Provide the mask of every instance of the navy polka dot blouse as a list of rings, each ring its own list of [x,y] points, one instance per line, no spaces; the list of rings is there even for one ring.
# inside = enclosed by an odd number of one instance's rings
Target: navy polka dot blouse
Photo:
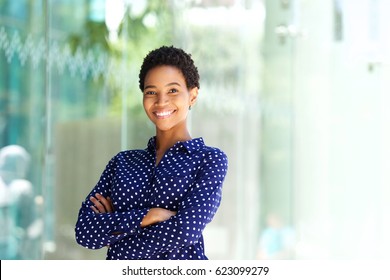
[[[211,221],[220,205],[222,186],[227,171],[228,161],[226,155],[219,149],[206,146],[202,138],[198,138],[183,142],[178,142],[167,151],[157,166],[155,164],[156,153],[155,136],[149,140],[147,148],[143,150],[131,150],[121,152],[110,160],[101,176],[100,180],[81,205],[75,231],[77,243],[89,249],[98,249],[108,245],[107,259],[207,259],[204,252],[204,245],[202,233],[207,223]],[[177,211],[176,215],[165,221],[143,228],[139,225],[149,209],[156,207]],[[90,208],[92,202],[88,199],[97,193],[111,197],[115,209],[114,213],[95,214]]]

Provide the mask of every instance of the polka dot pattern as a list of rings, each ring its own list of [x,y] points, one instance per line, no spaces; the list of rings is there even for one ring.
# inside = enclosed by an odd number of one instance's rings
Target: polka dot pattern
[[[198,138],[183,142],[178,142],[166,152],[159,164],[155,167],[156,150],[155,137],[151,137],[145,150],[132,150],[120,152],[108,163],[97,184],[84,201],[81,206],[75,229],[76,241],[81,245],[90,249],[98,249],[108,245],[107,259],[159,259],[163,260],[190,259],[207,259],[204,252],[204,245],[202,233],[205,227],[213,218],[220,204],[223,182],[227,172],[228,160],[225,154],[217,148],[210,147],[205,145],[202,138]],[[150,209],[156,207],[177,211],[176,215],[165,221],[141,229],[141,221]],[[88,199],[96,193],[101,193],[104,197],[111,196],[115,209],[115,213],[95,214],[90,208],[92,202]]]

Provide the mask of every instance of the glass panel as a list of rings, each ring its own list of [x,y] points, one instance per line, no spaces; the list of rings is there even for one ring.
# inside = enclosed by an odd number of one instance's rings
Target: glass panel
[[[329,110],[328,114],[329,126],[328,144],[322,146],[327,147],[329,156],[327,161],[329,174],[327,180],[329,200],[333,202],[327,207],[330,214],[327,221],[331,245],[328,253],[330,257],[367,258],[388,258],[389,245],[385,237],[390,225],[387,203],[383,202],[383,197],[389,197],[387,189],[389,182],[384,172],[389,167],[387,157],[390,147],[388,143],[383,142],[389,131],[388,113],[383,110],[383,102],[388,101],[389,83],[386,75],[389,63],[389,52],[388,45],[389,31],[386,27],[389,23],[388,14],[389,1],[366,0],[360,1],[358,5],[352,1],[343,1],[343,7],[345,31],[345,39],[337,45],[330,45],[330,55],[334,57],[331,63],[330,81],[333,86],[329,99]],[[333,229],[340,229],[337,234]]]
[[[32,3],[25,1],[0,1],[0,122],[0,201],[1,206],[0,229],[0,259],[36,259],[42,257],[41,243],[44,231],[43,214],[44,209],[42,167],[43,169],[45,142],[45,90],[45,66],[40,60],[44,47],[45,34],[43,28],[44,22],[40,21],[43,15],[43,3],[39,1]],[[34,16],[30,17],[30,11],[35,11]],[[39,39],[34,41],[32,34]],[[33,31],[29,28],[34,25]]]
[[[257,259],[289,259],[294,257],[294,239],[295,231],[294,226],[293,195],[294,187],[293,183],[294,175],[293,157],[294,133],[294,65],[294,53],[296,45],[295,32],[294,4],[290,1],[265,1],[266,14],[263,55],[264,67],[264,74],[263,78],[264,88],[261,92],[262,110],[261,121],[261,208],[260,230],[259,234]]]
[[[389,198],[388,158],[390,147],[387,141],[389,133],[389,116],[382,103],[388,101],[389,83],[387,78],[389,61],[388,35],[388,1],[367,0],[363,1],[296,1],[266,1],[266,9],[271,15],[266,22],[266,35],[264,43],[277,59],[265,58],[265,69],[276,83],[269,83],[268,93],[272,99],[277,99],[281,92],[292,98],[288,104],[292,114],[286,116],[283,137],[277,129],[267,130],[263,124],[262,139],[271,138],[274,145],[291,138],[291,146],[285,144],[284,151],[291,156],[291,163],[283,170],[281,160],[277,165],[281,170],[270,183],[269,188],[275,191],[276,201],[270,205],[288,209],[295,232],[295,257],[303,259],[320,259],[388,258],[389,243],[384,237],[389,231],[388,203],[384,203],[384,197]],[[271,162],[263,158],[262,165],[271,169],[263,169],[263,177],[268,178],[272,175]],[[284,45],[277,46],[275,35],[284,35]],[[271,148],[265,147],[263,154],[269,153]],[[291,67],[290,75],[283,69]],[[279,22],[285,22],[283,26],[288,28],[280,28]],[[267,185],[261,192],[267,192]]]

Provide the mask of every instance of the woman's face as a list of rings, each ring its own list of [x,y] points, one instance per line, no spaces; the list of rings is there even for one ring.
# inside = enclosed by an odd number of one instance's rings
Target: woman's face
[[[149,118],[156,126],[157,130],[165,131],[182,128],[186,129],[186,122],[189,106],[194,104],[196,100],[198,92],[198,88],[194,88],[188,91],[183,73],[177,68],[172,66],[163,65],[150,69],[145,77],[143,95],[143,105],[146,113]]]

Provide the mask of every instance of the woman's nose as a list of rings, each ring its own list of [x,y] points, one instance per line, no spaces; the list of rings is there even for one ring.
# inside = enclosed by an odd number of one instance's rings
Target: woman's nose
[[[167,95],[165,94],[160,94],[157,96],[156,105],[161,105],[159,106],[167,104],[169,100]]]

